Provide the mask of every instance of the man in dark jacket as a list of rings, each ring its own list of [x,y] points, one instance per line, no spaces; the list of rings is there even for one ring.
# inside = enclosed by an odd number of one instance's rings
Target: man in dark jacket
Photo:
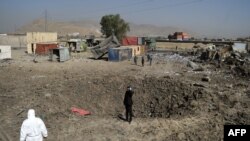
[[[130,123],[132,120],[132,107],[133,103],[132,98],[134,92],[132,90],[131,86],[128,86],[127,89],[126,94],[125,92],[124,103],[126,110],[126,120]]]
[[[141,59],[142,67],[144,67],[144,61],[145,63],[144,57],[143,55]]]
[[[136,66],[137,64],[137,56],[134,56],[134,62]]]

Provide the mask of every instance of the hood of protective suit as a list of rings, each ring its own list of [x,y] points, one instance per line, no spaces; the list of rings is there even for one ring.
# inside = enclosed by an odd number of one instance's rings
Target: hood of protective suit
[[[29,109],[28,114],[28,119],[33,118],[35,118],[35,110],[33,109]]]

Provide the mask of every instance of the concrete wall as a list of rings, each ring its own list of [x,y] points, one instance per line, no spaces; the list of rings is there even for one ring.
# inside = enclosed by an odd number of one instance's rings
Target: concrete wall
[[[3,59],[11,58],[11,46],[0,46],[0,60]]]
[[[27,35],[27,52],[31,54],[34,53],[35,53],[36,45],[36,43],[54,42],[57,42],[57,33],[51,32],[28,32]]]
[[[159,48],[172,50],[176,50],[176,45],[178,48],[178,50],[187,50],[192,49],[195,44],[193,43],[182,43],[168,42],[156,42],[156,47]]]
[[[0,35],[0,45],[7,45],[13,47],[27,47],[27,40],[26,35]]]

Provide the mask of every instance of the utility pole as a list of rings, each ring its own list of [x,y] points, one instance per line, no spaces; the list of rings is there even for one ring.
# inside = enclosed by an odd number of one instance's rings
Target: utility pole
[[[16,25],[15,23],[14,25],[14,32],[16,33],[17,30]]]
[[[47,8],[45,11],[45,33],[47,30]]]

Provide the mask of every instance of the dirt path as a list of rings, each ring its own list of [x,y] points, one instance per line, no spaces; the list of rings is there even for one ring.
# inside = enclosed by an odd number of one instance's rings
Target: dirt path
[[[180,140],[185,137],[185,132],[195,131],[200,128],[200,127],[209,123],[209,119],[206,117],[196,117],[186,118],[179,120],[173,120],[158,118],[153,118],[149,119],[145,118],[135,118],[131,124],[115,118],[109,117],[104,118],[98,117],[91,117],[82,118],[76,117],[69,122],[63,123],[69,126],[68,128],[64,128],[60,131],[60,135],[55,138],[58,140],[63,140],[72,139],[76,141],[84,139],[89,140],[164,140],[177,135]],[[49,138],[48,138],[48,140],[54,140]]]

